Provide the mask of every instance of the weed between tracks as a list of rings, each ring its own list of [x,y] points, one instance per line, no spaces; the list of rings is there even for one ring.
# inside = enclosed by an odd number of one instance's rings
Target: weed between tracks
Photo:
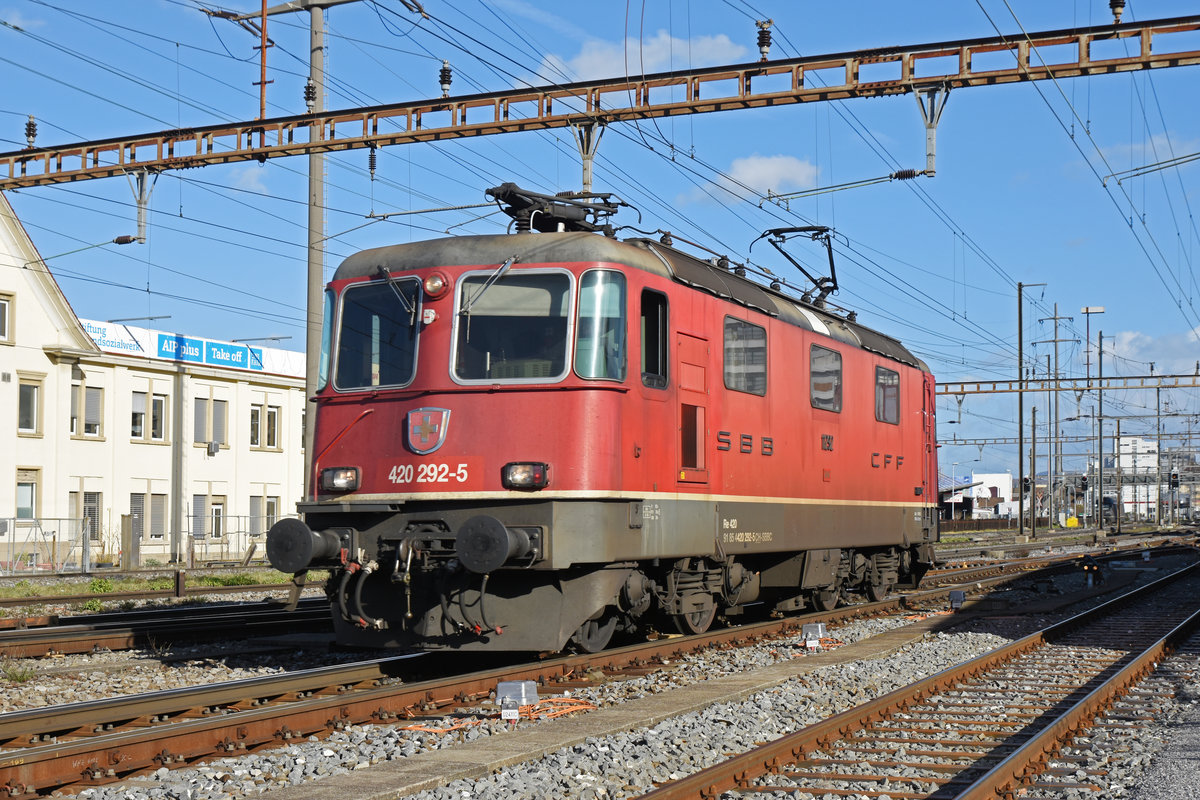
[[[32,666],[19,664],[7,658],[0,662],[0,676],[9,683],[20,684],[27,682],[35,677],[37,673],[36,669]]]

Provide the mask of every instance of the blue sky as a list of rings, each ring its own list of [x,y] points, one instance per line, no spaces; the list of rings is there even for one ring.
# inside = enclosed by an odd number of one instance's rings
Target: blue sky
[[[1025,342],[1051,339],[1054,303],[1062,316],[1060,366],[1066,376],[1084,373],[1084,306],[1105,306],[1090,326],[1107,334],[1105,374],[1193,371],[1200,356],[1197,263],[1200,259],[1200,161],[1103,187],[1100,176],[1200,151],[1200,67],[951,91],[938,131],[937,176],[835,192],[777,207],[762,195],[874,178],[925,164],[925,132],[912,95],[701,115],[612,126],[602,137],[594,188],[615,193],[640,210],[643,229],[660,228],[781,273],[794,274],[766,245],[748,246],[767,227],[824,223],[838,230],[838,304],[857,311],[860,321],[904,340],[943,381],[1013,378],[1016,370],[1016,282],[1049,284],[1027,291]],[[341,108],[435,97],[443,58],[455,70],[451,94],[498,90],[516,85],[757,60],[755,19],[773,19],[774,58],[1100,24],[1112,19],[1106,2],[1011,0],[847,4],[726,0],[572,3],[521,0],[428,0],[423,21],[396,0],[363,0],[329,10],[327,108]],[[297,158],[163,174],[153,191],[148,243],[60,254],[135,231],[133,192],[123,177],[9,192],[10,199],[79,315],[91,319],[167,315],[150,326],[214,338],[292,336],[280,346],[303,348],[307,159]],[[193,0],[0,0],[0,151],[24,148],[26,116],[37,117],[39,146],[245,119],[258,115],[256,39],[229,21],[210,20]],[[580,163],[569,131],[558,130],[384,148],[372,182],[365,150],[333,155],[327,160],[327,278],[345,256],[361,248],[459,233],[499,233],[508,220],[485,209],[418,214],[373,222],[365,215],[484,202],[483,190],[508,180],[546,193],[579,188]],[[301,113],[308,54],[307,12],[270,20],[268,116]],[[1010,397],[972,398],[940,405],[941,436],[1015,436],[1015,403]],[[943,448],[941,461],[967,469],[1013,469],[1015,448]],[[1194,2],[1127,2],[1126,21],[1195,14]],[[1106,395],[1106,413],[1153,412],[1153,394]],[[1196,390],[1163,393],[1171,412],[1200,413]],[[1062,396],[1061,415],[1088,414],[1095,398]],[[226,0],[220,7],[245,13],[262,7],[252,0]],[[1052,344],[1027,349],[1042,371]],[[1166,430],[1186,430],[1189,417],[1169,417]],[[1129,420],[1122,431],[1152,430],[1153,422]],[[1063,425],[1068,434],[1091,429],[1087,420]],[[819,252],[799,250],[808,263],[821,264]],[[1181,46],[1200,47],[1200,34],[1188,34]]]

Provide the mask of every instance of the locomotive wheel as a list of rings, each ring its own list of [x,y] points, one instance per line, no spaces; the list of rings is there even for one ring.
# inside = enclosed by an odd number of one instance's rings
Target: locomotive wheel
[[[810,595],[810,601],[814,609],[820,611],[831,611],[835,609],[839,600],[839,594],[838,587],[834,586],[826,589],[813,589]]]
[[[886,583],[881,579],[878,583],[874,582],[867,583],[867,594],[870,600],[875,602],[880,601],[887,597],[891,592],[892,586]]]
[[[706,632],[710,627],[716,615],[716,607],[715,602],[709,609],[689,613],[677,614],[672,615],[672,619],[677,629],[681,634],[688,635],[700,634]]]
[[[608,646],[613,636],[617,623],[617,616],[610,613],[598,619],[585,621],[571,638],[583,652],[590,653],[598,653]]]

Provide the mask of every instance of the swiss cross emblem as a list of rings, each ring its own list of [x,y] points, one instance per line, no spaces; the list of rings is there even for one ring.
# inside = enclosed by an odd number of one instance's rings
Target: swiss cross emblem
[[[407,441],[409,448],[416,454],[423,455],[436,451],[445,441],[450,415],[450,409],[425,407],[409,411],[406,419]]]

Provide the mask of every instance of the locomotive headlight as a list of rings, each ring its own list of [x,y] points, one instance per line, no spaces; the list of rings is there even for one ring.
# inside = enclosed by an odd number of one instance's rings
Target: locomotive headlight
[[[439,272],[435,272],[426,277],[423,285],[426,295],[435,299],[445,293],[449,286],[449,282],[445,275]]]
[[[321,488],[328,491],[352,491],[359,488],[359,469],[355,467],[335,467],[323,469],[321,473]]]
[[[506,489],[515,489],[530,490],[543,488],[548,485],[548,477],[549,465],[541,462],[513,462],[505,465],[502,471],[502,483]]]

